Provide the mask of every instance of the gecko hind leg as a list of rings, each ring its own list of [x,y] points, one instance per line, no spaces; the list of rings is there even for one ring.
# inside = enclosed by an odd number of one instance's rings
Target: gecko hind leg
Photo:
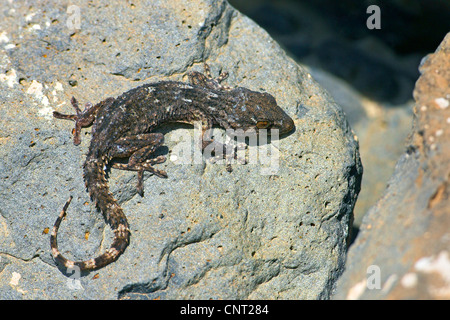
[[[154,168],[153,165],[165,162],[167,157],[161,155],[153,158],[152,157],[154,153],[164,142],[164,136],[160,133],[150,133],[146,134],[139,134],[118,139],[114,144],[113,152],[108,155],[112,158],[117,157],[129,157],[128,164],[118,163],[113,163],[112,168],[123,170],[137,171],[138,175],[137,190],[142,197],[144,192],[143,183],[143,174],[145,170],[157,176],[163,178],[167,178],[167,174],[165,171]]]
[[[81,142],[80,136],[82,127],[86,127],[90,125],[94,122],[96,113],[100,106],[110,103],[115,99],[109,98],[102,102],[94,106],[89,102],[85,104],[85,108],[83,111],[79,108],[77,100],[73,96],[71,99],[71,103],[77,114],[65,115],[67,114],[62,114],[56,111],[53,112],[53,116],[59,119],[63,119],[75,121],[75,127],[73,131],[73,140],[75,145],[79,145]]]

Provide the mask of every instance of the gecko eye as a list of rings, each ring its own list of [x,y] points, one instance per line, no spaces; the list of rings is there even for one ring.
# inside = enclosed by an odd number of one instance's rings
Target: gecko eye
[[[260,129],[266,129],[270,127],[271,126],[271,122],[267,121],[258,121],[256,125],[257,128]]]

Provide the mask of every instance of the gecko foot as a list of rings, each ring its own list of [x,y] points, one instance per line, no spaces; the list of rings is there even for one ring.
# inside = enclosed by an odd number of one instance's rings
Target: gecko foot
[[[98,105],[94,107],[91,102],[85,103],[85,108],[82,112],[78,105],[78,101],[73,97],[71,99],[71,103],[77,114],[68,115],[60,113],[56,111],[52,112],[54,117],[60,119],[65,119],[75,121],[75,127],[73,131],[73,140],[75,145],[80,145],[81,141],[80,135],[82,127],[86,127],[92,124],[95,119],[95,115],[98,109]]]
[[[166,161],[166,157],[161,155],[155,157],[154,152],[164,143],[164,135],[160,133],[144,133],[146,134],[141,134],[126,136],[115,141],[109,155],[112,158],[120,158],[129,157],[128,164],[119,163],[115,163],[111,166],[117,169],[133,171],[137,171],[138,177],[137,189],[139,194],[143,197],[143,175],[144,171],[150,172],[159,177],[167,178],[167,174],[165,171],[154,168],[153,165],[162,163]]]
[[[232,143],[223,144],[215,141],[213,141],[205,146],[204,151],[204,155],[206,148],[206,153],[210,153],[211,157],[208,159],[212,163],[216,163],[222,160],[225,160],[226,169],[228,172],[232,172],[232,164],[246,164],[245,152],[247,145],[244,143],[240,143],[236,144]],[[211,155],[214,154],[214,156]]]
[[[188,73],[189,82],[193,85],[197,85],[208,88],[216,90],[230,90],[233,88],[227,86],[220,83],[228,77],[228,72],[221,72],[217,78],[212,77],[209,65],[205,63],[204,66],[204,73],[196,72],[198,71],[193,71]]]
[[[148,171],[161,178],[168,178],[166,171],[157,169],[152,166],[156,164],[162,163],[166,161],[166,157],[162,156],[159,156],[153,159],[148,159],[142,163],[128,164],[116,163],[112,164],[112,168],[124,170],[135,171],[138,173],[137,180],[138,180],[136,188],[140,196],[143,196],[144,191],[143,182],[143,175],[144,171]]]

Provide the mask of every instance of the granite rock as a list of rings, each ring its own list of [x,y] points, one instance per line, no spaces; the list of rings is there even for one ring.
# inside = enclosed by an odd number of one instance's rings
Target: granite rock
[[[0,298],[5,299],[156,299],[327,299],[344,267],[347,240],[355,201],[359,191],[362,171],[357,143],[341,109],[304,69],[291,60],[265,31],[223,1],[179,1],[144,1],[133,3],[118,1],[77,2],[76,7],[69,1],[8,3],[2,9],[0,23],[0,145]],[[208,62],[214,75],[225,69],[230,75],[227,84],[268,91],[295,121],[297,131],[272,143],[279,151],[279,162],[272,172],[260,164],[234,165],[232,173],[228,173],[223,165],[203,161],[199,163],[181,163],[174,157],[180,136],[193,137],[193,129],[179,124],[160,129],[166,136],[168,162],[157,166],[168,172],[168,180],[145,175],[145,197],[135,194],[136,176],[131,172],[111,170],[108,177],[111,190],[128,217],[132,232],[131,243],[119,260],[98,271],[85,275],[63,273],[54,265],[49,248],[49,233],[58,214],[70,194],[74,197],[58,236],[60,250],[71,259],[91,258],[108,248],[113,235],[89,200],[82,177],[82,166],[89,143],[90,129],[83,129],[81,146],[73,146],[71,134],[72,123],[52,119],[52,111],[71,112],[70,97],[74,96],[82,103],[100,101],[147,82],[163,80],[186,80],[185,73],[191,70],[202,70],[203,61]]]

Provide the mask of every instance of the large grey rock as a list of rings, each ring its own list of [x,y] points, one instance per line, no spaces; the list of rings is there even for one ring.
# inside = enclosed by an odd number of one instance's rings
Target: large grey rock
[[[345,263],[346,243],[352,211],[359,189],[362,170],[356,143],[342,111],[324,90],[320,88],[306,71],[294,63],[262,29],[223,1],[198,1],[151,1],[126,4],[121,1],[80,2],[66,11],[71,2],[31,4],[9,3],[2,7],[0,65],[1,158],[0,163],[0,298],[46,299],[51,298],[120,298],[309,299],[328,298]],[[184,74],[190,70],[201,70],[203,61],[209,62],[215,75],[222,69],[231,72],[227,83],[270,92],[295,121],[297,131],[278,141],[279,165],[269,176],[261,164],[233,165],[233,173],[228,173],[223,165],[207,162],[182,164],[173,156],[180,134],[194,135],[192,129],[181,125],[163,128],[169,152],[167,162],[158,166],[169,173],[168,180],[145,175],[145,195],[142,199],[135,191],[136,177],[132,172],[110,170],[109,179],[111,189],[127,214],[132,230],[131,244],[118,261],[96,272],[80,277],[75,273],[68,277],[55,266],[50,254],[48,232],[69,195],[74,197],[58,236],[60,250],[73,259],[86,259],[98,254],[109,246],[112,234],[89,200],[82,177],[82,166],[89,143],[89,129],[83,130],[81,146],[73,146],[71,134],[72,123],[52,119],[51,111],[72,112],[69,101],[72,94],[81,102],[97,102],[147,82],[162,80],[186,80]],[[79,29],[75,15],[78,11],[80,15]]]

